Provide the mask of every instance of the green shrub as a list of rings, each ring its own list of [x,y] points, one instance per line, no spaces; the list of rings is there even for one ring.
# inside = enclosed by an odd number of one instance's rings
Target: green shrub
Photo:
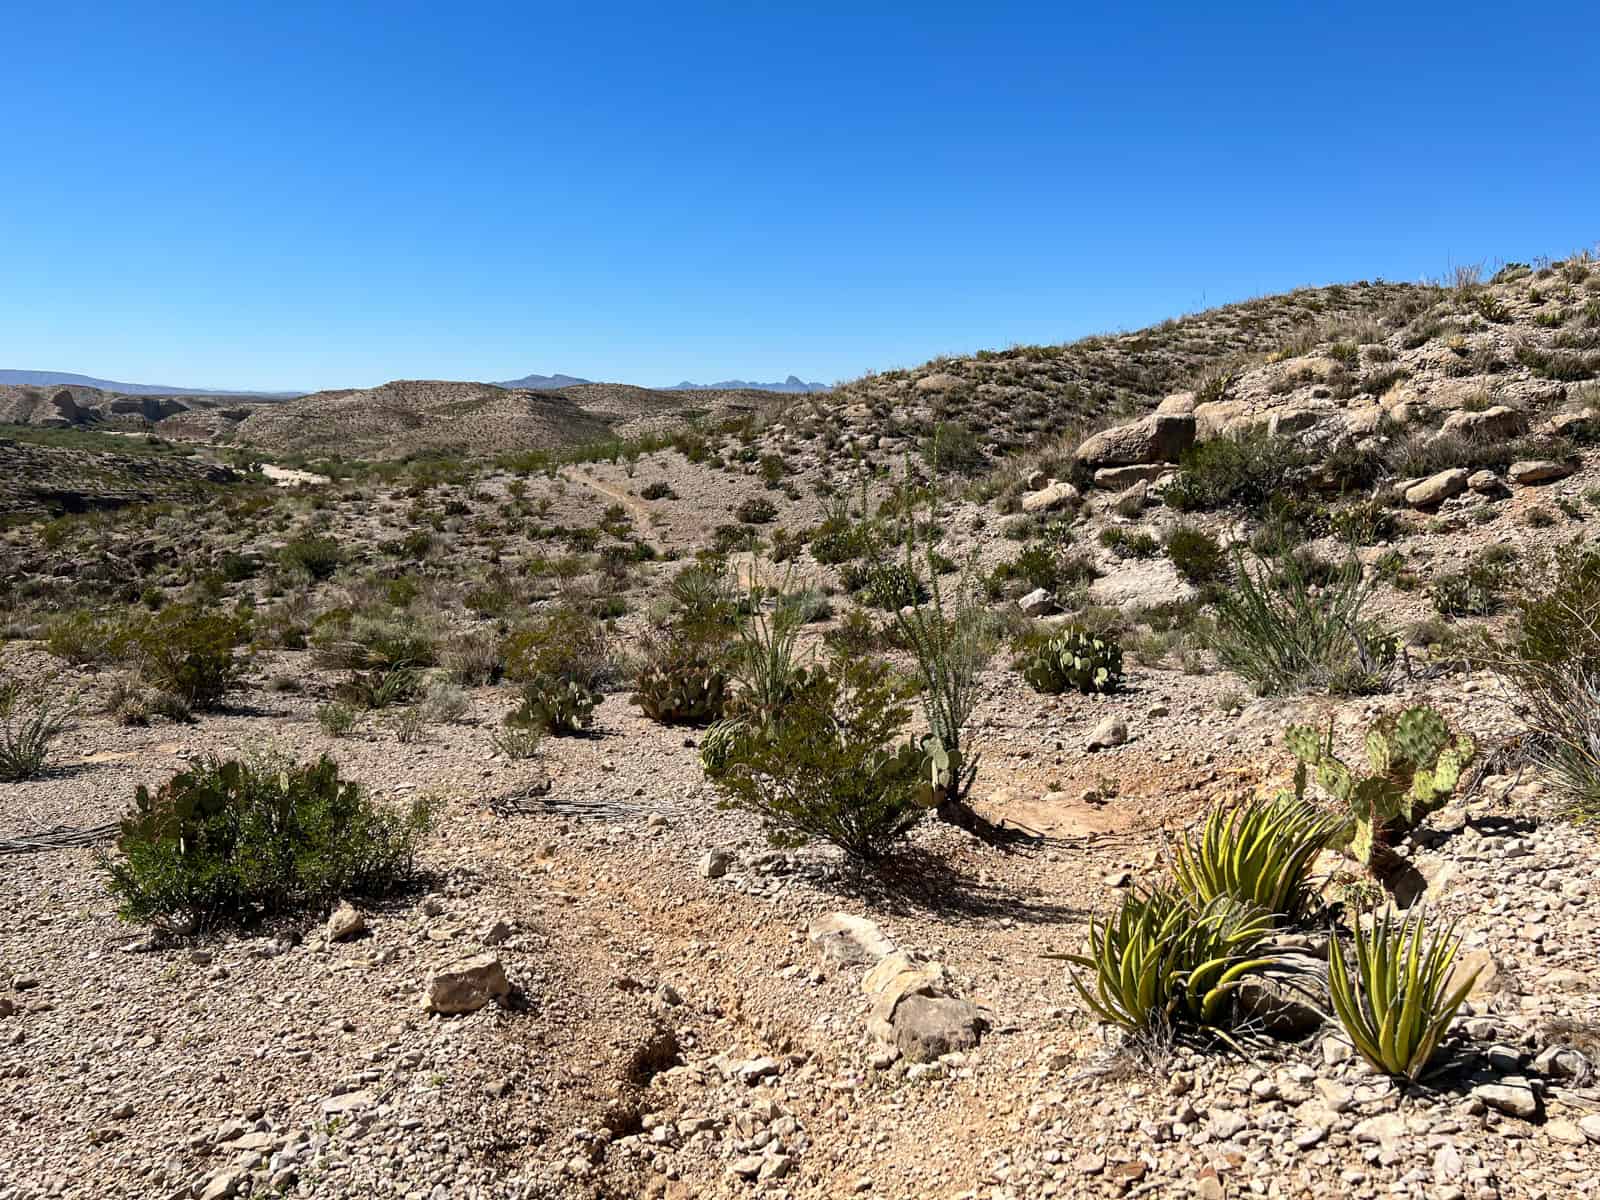
[[[325,756],[315,763],[296,766],[285,762],[207,760],[176,775],[153,793],[140,786],[131,812],[122,820],[117,860],[102,860],[124,919],[202,928],[221,923],[247,923],[279,913],[314,910],[346,895],[381,894],[405,885],[413,875],[415,850],[429,823],[428,805],[417,801],[406,814],[392,813],[372,803],[357,784],[340,779],[337,766]]]
[[[143,672],[152,685],[181,701],[188,709],[205,710],[218,707],[229,693],[241,687],[250,662],[247,654],[236,654],[234,649],[245,640],[249,626],[243,618],[204,610],[188,605],[173,605],[140,623],[134,636]]]
[[[1504,571],[1500,565],[1473,562],[1463,570],[1443,572],[1434,578],[1430,590],[1435,610],[1445,616],[1489,616],[1501,608]]]
[[[1341,540],[1355,545],[1366,546],[1392,540],[1400,534],[1400,524],[1394,512],[1375,499],[1349,505],[1334,512],[1329,519],[1330,531]]]
[[[1358,560],[1351,559],[1320,587],[1297,556],[1287,555],[1275,564],[1261,559],[1253,569],[1238,560],[1234,586],[1218,595],[1211,647],[1223,665],[1239,673],[1263,696],[1321,688],[1338,693],[1364,693],[1380,689],[1395,653],[1394,640],[1362,613],[1372,593]]]
[[[51,744],[58,736],[72,728],[76,709],[72,701],[64,701],[50,694],[50,683],[29,687],[0,676],[0,782],[19,782],[37,777],[44,772]]]
[[[1228,559],[1217,539],[1196,527],[1188,524],[1177,524],[1166,534],[1166,552],[1179,574],[1192,584],[1202,587],[1221,581],[1228,573]]]
[[[958,422],[939,422],[930,434],[921,440],[921,453],[925,461],[936,471],[959,475],[971,475],[982,471],[988,464],[988,458],[978,437],[964,425]]]
[[[120,661],[127,656],[132,638],[130,627],[123,622],[98,619],[88,612],[80,610],[51,622],[46,629],[45,647],[53,655],[71,664],[81,666],[97,666]]]
[[[491,741],[495,751],[507,759],[515,761],[525,761],[537,757],[541,748],[544,734],[540,728],[506,726],[492,733]]]
[[[556,735],[577,735],[592,727],[594,710],[602,701],[602,697],[576,680],[542,675],[529,680],[523,687],[520,703],[505,719],[505,724],[514,728],[535,729]]]
[[[1120,558],[1145,559],[1154,557],[1160,552],[1160,544],[1148,531],[1140,530],[1130,531],[1118,526],[1113,526],[1102,529],[1099,541]]]
[[[1268,799],[1255,798],[1230,808],[1213,808],[1199,837],[1178,841],[1173,872],[1176,885],[1200,908],[1219,897],[1228,897],[1280,917],[1296,919],[1305,912],[1310,894],[1308,878],[1314,860],[1336,832],[1337,822],[1328,814],[1297,797],[1281,796]]]
[[[1022,668],[1023,677],[1037,691],[1051,695],[1073,690],[1087,694],[1116,691],[1122,683],[1122,650],[1116,639],[1108,634],[1098,635],[1080,627],[1070,627],[1034,647],[1026,656]]]
[[[1429,938],[1422,908],[1406,914],[1397,929],[1387,909],[1368,931],[1356,931],[1357,967],[1353,979],[1337,938],[1329,943],[1329,990],[1333,1008],[1356,1050],[1375,1068],[1387,1074],[1416,1081],[1427,1068],[1455,1015],[1475,985],[1479,972],[1475,970],[1451,992],[1452,968],[1459,946],[1451,928]]]
[[[316,715],[320,726],[326,735],[333,738],[343,738],[353,731],[359,718],[357,710],[350,705],[339,701],[333,701],[318,707]]]
[[[638,493],[642,499],[650,501],[678,498],[672,487],[664,481],[658,480],[645,485]]]
[[[615,676],[616,668],[612,657],[610,636],[603,622],[573,606],[563,605],[508,636],[501,645],[506,677],[516,682],[527,683],[543,677],[577,683],[585,691],[594,691]]]
[[[1276,496],[1291,492],[1315,461],[1315,455],[1292,439],[1256,432],[1235,437],[1223,436],[1196,445],[1182,453],[1178,477],[1162,491],[1162,500],[1170,507],[1182,512],[1207,511],[1234,505],[1257,512]]]
[[[846,585],[857,584],[861,600],[870,606],[891,612],[923,602],[928,596],[927,587],[912,566],[892,563],[881,563],[859,573],[847,573]]]
[[[775,845],[797,846],[816,836],[831,842],[853,858],[875,860],[914,826],[926,811],[918,799],[924,759],[919,747],[895,743],[910,714],[886,664],[868,659],[857,659],[804,673],[789,689],[780,720],[767,726],[722,723],[708,737],[722,759],[712,778],[724,805],[758,815]]]
[[[1158,1036],[1170,1029],[1225,1026],[1230,1023],[1233,992],[1250,972],[1272,964],[1272,957],[1250,957],[1271,928],[1271,915],[1221,896],[1198,908],[1174,889],[1161,888],[1145,893],[1130,890],[1124,897],[1116,917],[1102,926],[1091,918],[1087,954],[1070,956],[1074,965],[1089,974],[1093,989],[1072,971],[1072,984],[1089,1009],[1103,1020],[1137,1034]]]
[[[752,497],[740,503],[734,514],[741,523],[755,525],[773,522],[777,514],[776,504],[764,497]]]
[[[343,562],[343,551],[338,542],[329,537],[301,537],[286,544],[279,553],[280,562],[289,569],[300,571],[313,580],[322,580],[331,577]]]
[[[339,701],[362,710],[380,710],[407,703],[414,699],[421,689],[421,675],[407,665],[396,665],[363,672],[354,672],[336,687],[336,696]]]

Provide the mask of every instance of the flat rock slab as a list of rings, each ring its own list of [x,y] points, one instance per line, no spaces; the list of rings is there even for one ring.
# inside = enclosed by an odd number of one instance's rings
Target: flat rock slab
[[[434,973],[428,981],[424,1002],[426,1010],[444,1015],[464,1014],[478,1011],[492,1001],[503,1001],[510,995],[510,986],[502,964],[496,954],[486,953],[459,961]]]

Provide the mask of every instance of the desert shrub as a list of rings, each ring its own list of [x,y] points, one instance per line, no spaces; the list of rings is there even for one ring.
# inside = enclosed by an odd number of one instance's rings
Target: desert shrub
[[[815,837],[827,840],[855,859],[875,860],[915,826],[926,810],[919,801],[923,756],[919,748],[895,742],[911,713],[886,663],[856,658],[807,672],[790,687],[781,720],[763,728],[717,727],[722,763],[712,778],[725,806],[751,812],[761,819],[773,844],[796,847]]]
[[[1292,439],[1255,432],[1234,437],[1224,436],[1200,443],[1183,452],[1178,477],[1162,491],[1163,501],[1170,507],[1182,512],[1207,511],[1235,505],[1256,512],[1275,496],[1291,490],[1315,461],[1315,455]]]
[[[533,727],[504,726],[491,734],[491,743],[495,751],[509,760],[524,761],[537,757],[542,746],[543,730]]]
[[[341,779],[334,761],[325,757],[304,766],[269,760],[206,760],[175,776],[155,791],[140,786],[132,809],[121,823],[117,858],[102,860],[112,892],[118,897],[123,919],[202,927],[223,923],[249,923],[277,913],[314,910],[346,895],[387,893],[405,885],[413,875],[415,851],[431,819],[427,805],[418,801],[403,815],[374,805],[358,784]]]
[[[924,601],[928,595],[927,588],[916,570],[908,564],[880,563],[859,572],[846,572],[845,585],[858,592],[861,601],[869,606],[892,612]]]
[[[1393,511],[1375,499],[1352,504],[1332,512],[1329,521],[1330,531],[1341,540],[1354,545],[1367,546],[1389,541],[1399,535],[1400,527],[1398,519]]]
[[[464,720],[469,708],[467,697],[459,687],[448,681],[435,679],[426,685],[418,706],[425,721],[431,724],[453,724]]]
[[[564,679],[548,675],[538,675],[524,684],[518,707],[506,716],[504,723],[512,728],[533,729],[560,736],[581,734],[592,726],[594,710],[602,701],[601,695],[573,679]]]
[[[219,706],[227,695],[241,686],[249,665],[248,655],[237,655],[234,649],[244,641],[249,627],[243,618],[183,605],[173,605],[140,623],[134,636],[142,671],[154,686],[180,700],[188,709],[205,710]]]
[[[963,732],[977,702],[977,679],[993,654],[996,641],[990,618],[967,578],[963,578],[952,593],[949,604],[936,574],[930,571],[931,585],[930,601],[895,611],[893,618],[900,642],[911,651],[920,686],[919,693],[929,733],[921,741],[925,794],[922,801],[953,817],[954,809],[964,805],[977,772],[977,755],[971,751]]]
[[[828,503],[823,519],[811,533],[810,542],[812,556],[819,564],[837,565],[873,554],[877,541],[873,527],[869,521],[852,518],[847,501],[837,499]]]
[[[823,640],[830,650],[840,654],[868,654],[878,650],[882,642],[882,633],[868,612],[860,608],[852,607],[843,616],[834,628],[824,633]]]
[[[1270,915],[1223,896],[1198,907],[1174,888],[1160,888],[1147,892],[1126,893],[1115,918],[1103,924],[1091,919],[1086,955],[1073,955],[1072,984],[1088,1008],[1103,1020],[1138,1035],[1152,1036],[1199,1027],[1222,1028],[1231,1023],[1232,993],[1250,972],[1272,964],[1270,956],[1251,957],[1272,926]],[[1079,977],[1079,969],[1089,976],[1088,984]]]
[[[1435,610],[1445,616],[1488,616],[1498,611],[1502,603],[1502,590],[1505,573],[1503,565],[1472,561],[1464,570],[1443,572],[1434,578],[1430,591]]]
[[[347,608],[332,609],[320,615],[313,623],[307,640],[319,665],[333,669],[370,670],[431,666],[437,657],[433,632],[408,614],[390,611],[380,607],[372,612],[355,612]]]
[[[735,510],[735,516],[742,524],[766,524],[772,522],[777,514],[776,505],[769,499],[760,496],[750,498],[740,503]]]
[[[615,678],[616,666],[612,656],[611,638],[604,624],[589,614],[572,605],[562,605],[509,635],[501,644],[506,678],[523,684],[541,678],[575,682],[588,692]]]
[[[1169,530],[1166,536],[1166,552],[1179,574],[1191,583],[1201,587],[1221,581],[1228,574],[1228,559],[1217,539],[1197,527],[1181,522]]]
[[[1358,560],[1352,559],[1319,588],[1298,556],[1288,555],[1275,563],[1260,559],[1252,569],[1240,556],[1235,572],[1235,585],[1216,598],[1216,620],[1209,643],[1223,665],[1241,674],[1262,696],[1316,689],[1359,694],[1380,689],[1395,652],[1392,638],[1362,613],[1372,593]]]
[[[776,488],[789,473],[789,467],[782,454],[768,453],[760,456],[758,460],[758,473],[767,488]]]
[[[1452,927],[1428,937],[1426,913],[1420,908],[1408,913],[1396,928],[1387,909],[1368,931],[1356,930],[1357,966],[1353,978],[1337,938],[1329,943],[1329,990],[1334,1010],[1356,1050],[1378,1071],[1415,1081],[1422,1075],[1478,977],[1477,970],[1451,990],[1452,968],[1459,946]]]
[[[1116,639],[1108,634],[1100,635],[1079,627],[1071,627],[1032,646],[1025,655],[1021,667],[1024,678],[1037,691],[1048,694],[1058,694],[1072,689],[1083,693],[1110,692],[1120,687],[1122,680],[1122,651]]]
[[[1535,564],[1515,602],[1518,622],[1504,643],[1486,642],[1479,655],[1509,686],[1522,703],[1533,758],[1546,772],[1557,794],[1582,814],[1600,816],[1600,550],[1575,544],[1561,548],[1547,560]]]
[[[671,486],[663,480],[656,480],[646,485],[640,490],[639,494],[642,499],[651,501],[677,498],[675,492]]]
[[[1294,920],[1306,911],[1311,894],[1308,880],[1313,862],[1335,832],[1337,821],[1329,814],[1296,797],[1287,795],[1270,798],[1255,798],[1230,808],[1214,808],[1199,837],[1179,840],[1173,870],[1175,885],[1200,908],[1219,897],[1228,897],[1271,914]]]
[[[322,580],[331,577],[343,562],[343,551],[338,542],[329,537],[300,537],[286,544],[279,552],[279,560],[286,568],[304,573],[309,579]]]
[[[97,618],[90,613],[80,610],[50,622],[47,628],[44,641],[46,649],[53,655],[71,664],[81,666],[96,666],[119,661],[127,656],[132,638],[131,628],[123,622]]]
[[[49,681],[33,686],[20,684],[0,674],[0,782],[19,782],[37,777],[44,772],[52,741],[73,727],[76,708],[72,701],[54,694]]]
[[[316,714],[319,725],[326,735],[335,739],[344,737],[353,731],[359,719],[358,710],[349,704],[339,701],[332,701],[319,707]]]
[[[921,442],[921,454],[930,467],[937,471],[960,475],[972,475],[981,471],[988,465],[988,458],[977,435],[960,422],[939,422]]]
[[[335,694],[339,701],[362,710],[381,710],[408,703],[416,697],[421,687],[421,675],[415,670],[404,664],[354,672],[336,687]]]
[[[651,719],[666,725],[704,726],[722,718],[730,678],[704,642],[670,639],[649,649],[636,680],[635,692],[630,699]]]
[[[117,724],[125,726],[148,726],[153,706],[151,694],[137,674],[133,673],[118,673],[111,679],[103,709]]]
[[[498,682],[505,670],[500,641],[492,632],[485,630],[473,630],[460,633],[448,641],[439,653],[439,661],[449,679],[460,686],[475,687]]]
[[[1146,530],[1130,531],[1119,526],[1111,526],[1101,530],[1100,543],[1120,558],[1145,559],[1154,557],[1160,552],[1160,543]]]

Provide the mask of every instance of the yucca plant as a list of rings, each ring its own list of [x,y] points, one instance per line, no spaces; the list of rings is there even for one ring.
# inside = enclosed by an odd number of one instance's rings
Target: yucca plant
[[[1202,905],[1227,896],[1280,917],[1295,918],[1304,913],[1310,890],[1307,881],[1313,861],[1338,830],[1337,818],[1290,794],[1267,798],[1255,798],[1237,806],[1213,809],[1198,837],[1184,838],[1177,846],[1173,871],[1176,885],[1196,903]]]
[[[1092,975],[1092,989],[1073,970],[1071,982],[1084,1001],[1101,1019],[1136,1033],[1148,1033],[1171,1024],[1219,1028],[1229,1022],[1231,994],[1250,972],[1273,964],[1272,957],[1250,957],[1256,946],[1271,929],[1271,914],[1221,895],[1200,907],[1172,887],[1161,887],[1146,893],[1128,892],[1116,917],[1102,926],[1091,919],[1088,954],[1068,956],[1070,962]]]
[[[1425,1071],[1455,1014],[1477,981],[1477,970],[1452,992],[1447,991],[1459,943],[1453,936],[1454,926],[1429,937],[1426,914],[1418,907],[1395,927],[1388,911],[1368,932],[1356,931],[1357,970],[1353,979],[1336,938],[1329,943],[1329,989],[1334,1010],[1357,1051],[1374,1067],[1389,1074],[1415,1081]]]

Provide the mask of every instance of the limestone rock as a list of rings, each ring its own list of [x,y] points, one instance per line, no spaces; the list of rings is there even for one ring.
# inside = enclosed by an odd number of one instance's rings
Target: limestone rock
[[[1546,482],[1566,477],[1576,469],[1575,464],[1560,462],[1553,460],[1525,460],[1512,463],[1508,469],[1508,476],[1512,482],[1522,485],[1527,485]]]
[[[479,1010],[492,1001],[501,1002],[510,995],[510,985],[501,962],[493,953],[484,953],[457,962],[436,972],[428,980],[424,1003],[428,1011],[446,1015],[471,1013]]]
[[[872,920],[841,912],[835,912],[813,919],[808,926],[807,939],[818,948],[824,958],[842,965],[873,965],[895,952],[895,945]]]
[[[701,876],[707,879],[713,879],[720,878],[726,875],[731,865],[732,857],[727,851],[719,849],[712,849],[701,858],[698,869]]]
[[[1527,1084],[1508,1079],[1499,1083],[1483,1084],[1474,1088],[1472,1094],[1490,1107],[1507,1114],[1529,1120],[1536,1115],[1539,1107],[1537,1097]]]
[[[1298,1039],[1313,1033],[1322,1026],[1325,1017],[1314,998],[1326,995],[1326,962],[1313,956],[1291,953],[1282,955],[1274,966],[1246,977],[1234,994],[1237,1009],[1248,1021],[1259,1024],[1267,1033],[1279,1038]]]
[[[1092,468],[1125,466],[1176,461],[1182,452],[1195,442],[1196,416],[1154,413],[1132,423],[1104,430],[1085,440],[1076,451],[1076,460]]]
[[[1045,615],[1055,610],[1056,604],[1053,594],[1047,589],[1039,587],[1017,601],[1017,606],[1025,615],[1033,617]]]
[[[1469,488],[1475,493],[1487,496],[1503,496],[1508,494],[1508,490],[1502,480],[1492,471],[1484,469],[1473,472],[1468,478],[1467,483]]]
[[[367,930],[364,915],[347,901],[341,901],[329,918],[325,930],[328,941],[337,942],[349,940],[358,937]]]
[[[1156,480],[1169,469],[1167,465],[1158,463],[1115,467],[1107,467],[1096,470],[1093,479],[1096,488],[1115,491],[1120,491],[1142,482],[1152,482]]]
[[[894,1020],[894,1043],[909,1062],[916,1063],[932,1062],[945,1054],[974,1048],[987,1022],[981,1010],[969,1002],[961,999],[914,994],[904,998],[896,1008]]]
[[[1504,405],[1496,405],[1480,411],[1460,411],[1453,413],[1442,422],[1440,435],[1457,434],[1488,439],[1500,439],[1513,437],[1523,432],[1526,425],[1526,417],[1522,412]]]
[[[1087,749],[1092,750],[1117,747],[1128,741],[1128,728],[1126,722],[1119,717],[1106,717],[1096,728],[1087,742]]]
[[[1021,503],[1022,512],[1031,513],[1045,512],[1069,506],[1080,499],[1079,490],[1070,483],[1058,481],[1023,496]]]
[[[1451,468],[1427,478],[1407,488],[1404,494],[1406,502],[1416,508],[1427,508],[1434,507],[1466,490],[1469,472],[1461,468]]]
[[[927,375],[918,380],[914,386],[918,392],[946,392],[962,386],[963,381],[960,377],[953,374],[940,372]]]

